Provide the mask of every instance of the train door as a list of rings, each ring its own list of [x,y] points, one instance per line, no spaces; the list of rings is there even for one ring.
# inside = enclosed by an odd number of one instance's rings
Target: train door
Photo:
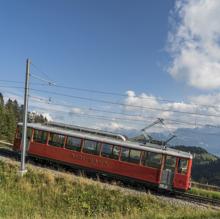
[[[163,161],[162,169],[159,187],[165,189],[171,190],[173,185],[175,169],[176,165],[176,157],[171,156],[169,155],[165,155]]]

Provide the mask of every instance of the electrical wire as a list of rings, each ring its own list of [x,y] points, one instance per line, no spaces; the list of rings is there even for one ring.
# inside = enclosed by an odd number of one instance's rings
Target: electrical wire
[[[97,115],[84,113],[82,114],[71,112],[72,113],[71,114],[75,114],[77,117],[88,118],[102,120],[106,121],[117,122],[117,120],[130,122],[138,124],[146,124],[146,122],[142,121],[138,121],[136,120],[134,121],[130,119],[119,118],[119,117],[113,119],[112,117],[103,116],[99,116]],[[199,134],[211,136],[215,136],[219,137],[219,134],[213,133],[209,133],[199,132],[199,133],[192,130],[191,129],[190,134],[197,135]],[[54,109],[53,107],[53,111],[66,113],[69,114],[70,114],[70,112],[64,111],[65,110]],[[167,124],[176,124],[175,122],[171,122],[168,120]],[[36,107],[44,110],[46,108]],[[177,135],[176,137],[178,138],[182,138]],[[137,128],[136,130],[138,130]],[[175,135],[175,132],[174,133]]]
[[[181,111],[177,110],[165,109],[150,107],[142,106],[138,105],[134,105],[122,103],[116,102],[100,99],[84,97],[80,96],[70,95],[62,93],[49,91],[45,90],[40,90],[32,88],[31,90],[43,93],[47,93],[56,95],[57,96],[61,96],[66,97],[83,100],[97,102],[107,104],[117,105],[127,107],[138,108],[143,109],[147,109],[155,111],[169,112],[185,114],[193,115],[198,116],[213,117],[220,118],[220,114],[207,114],[192,112]]]
[[[91,93],[95,93],[107,95],[119,96],[124,97],[128,97],[128,95],[126,94],[119,93],[113,92],[103,91],[91,89],[82,88],[60,85],[50,80],[47,80],[38,76],[34,74],[31,74],[34,78],[44,82],[46,82],[46,84],[40,83],[32,83],[32,84],[41,86],[45,86],[47,85],[56,87],[60,88],[69,89],[86,92]],[[138,98],[141,99],[145,99],[149,100],[150,99],[155,100],[160,102],[177,103],[177,102],[173,100],[163,99],[162,98],[147,96],[149,97],[143,96],[133,95],[132,97]],[[199,107],[213,108],[217,109],[220,108],[220,105],[206,105],[202,104],[190,103],[182,102],[182,104],[191,105],[193,105]],[[7,82],[20,83],[24,83],[22,82],[6,80],[0,80],[0,81]]]
[[[32,97],[30,98],[34,98],[34,100],[42,103],[55,106],[66,107],[70,109],[76,108],[80,110],[81,111],[88,111],[105,113],[121,115],[130,117],[134,117],[140,119],[140,118],[143,120],[156,119],[156,117],[150,116],[148,116],[146,117],[140,114],[129,114],[120,112],[105,110],[94,108],[89,108],[81,107],[74,105],[67,104],[61,103],[57,103],[50,101],[46,100],[48,99],[44,99],[37,97],[30,96]],[[193,123],[180,120],[170,119],[163,119],[167,122],[171,122],[177,124],[181,124],[193,126],[196,125]],[[210,127],[216,128],[220,128],[220,126],[212,125],[209,124]],[[203,124],[197,123],[197,126],[199,126],[203,127],[207,124]],[[123,120],[122,118],[119,119]]]

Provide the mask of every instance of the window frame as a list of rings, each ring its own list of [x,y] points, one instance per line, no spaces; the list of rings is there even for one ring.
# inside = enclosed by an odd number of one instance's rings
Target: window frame
[[[33,128],[32,133],[32,141],[36,143],[47,144],[48,138],[48,132],[44,130],[36,129]],[[41,133],[41,137],[39,138],[35,138],[35,135],[36,131],[40,132]],[[44,135],[43,137],[44,132],[46,135],[45,134],[46,139],[45,137],[44,142],[43,139]]]
[[[121,147],[121,152],[120,161],[127,162],[129,162],[129,157],[130,149],[127,147]],[[128,152],[126,156],[123,155],[124,151],[125,150],[129,151]]]
[[[82,152],[85,153],[95,155],[99,155],[100,153],[101,147],[101,143],[98,141],[88,139],[84,139],[83,142],[81,149]],[[85,148],[86,142],[94,142],[96,143],[95,148],[97,149],[93,150],[88,150],[88,147],[87,149]]]
[[[163,157],[163,154],[162,153],[158,153],[149,151],[144,151],[144,153],[142,155],[141,161],[141,165],[145,166],[145,167],[157,169],[161,169]],[[158,164],[157,162],[155,166],[155,162],[152,162],[152,160],[149,160],[149,157],[153,157],[149,155],[151,154],[152,156],[152,154],[155,155],[160,155],[160,159]]]
[[[65,147],[65,149],[73,151],[79,151],[80,152],[82,147],[82,143],[83,139],[78,137],[72,136],[66,136]],[[69,138],[73,139],[77,139],[81,141],[80,142],[79,146],[76,146],[72,144],[73,145],[68,145],[68,140]],[[70,147],[72,148],[67,148]]]
[[[114,145],[112,144],[106,143],[102,143],[101,149],[100,152],[101,156],[104,157],[111,158],[112,157]],[[111,147],[109,151],[111,152],[107,155],[107,153],[103,153],[103,149],[105,145],[109,145],[107,146]]]
[[[177,165],[177,173],[183,175],[187,175],[188,172],[189,160],[190,159],[179,157]],[[181,172],[180,170],[180,162],[181,160],[185,160],[186,162],[186,168],[184,168],[185,170],[184,172],[181,167]]]
[[[130,149],[129,152],[129,162],[132,163],[136,164],[140,164],[141,156],[142,151],[137,149]],[[134,151],[139,152],[139,158],[137,159],[131,158],[131,152]]]
[[[112,155],[111,158],[115,160],[119,160],[121,153],[122,147],[117,145],[113,145],[112,151]],[[119,154],[115,154],[115,152],[114,154],[115,148],[119,148],[117,150],[119,151],[117,153]]]
[[[49,135],[48,141],[48,145],[51,146],[63,148],[65,144],[65,137],[67,136],[53,132],[50,132]],[[63,137],[63,141],[62,144],[59,142],[53,141],[55,140],[51,141],[51,136],[55,136],[53,135],[58,135],[59,137],[62,136]]]
[[[133,164],[140,165],[142,154],[141,155],[142,151],[140,150],[127,147],[121,147],[121,150],[120,161],[129,163]],[[132,158],[131,157],[131,151],[135,151],[139,152],[139,158],[140,159],[136,160]],[[123,155],[123,150],[125,150],[125,148],[128,152],[129,153],[125,152],[127,153],[126,157],[124,156]]]
[[[164,165],[164,169],[168,169],[175,170],[176,168],[177,162],[177,158],[178,157],[167,154],[166,156],[165,154]],[[174,160],[173,166],[168,164],[167,163],[167,158],[170,157],[171,159],[175,159]]]

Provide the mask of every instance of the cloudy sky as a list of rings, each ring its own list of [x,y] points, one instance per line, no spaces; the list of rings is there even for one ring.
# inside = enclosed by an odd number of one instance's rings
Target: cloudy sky
[[[27,58],[31,58],[30,99],[29,104],[30,110],[42,113],[51,120],[103,129],[116,130],[124,129],[131,130],[135,129],[139,130],[159,118],[163,118],[168,129],[172,131],[181,127],[201,127],[207,124],[219,127],[220,121],[220,10],[220,1],[216,0],[119,0],[67,0],[63,1],[55,0],[21,1],[9,0],[0,2],[0,90],[6,98],[16,98],[21,104],[23,100],[23,88],[25,72],[25,63]]]

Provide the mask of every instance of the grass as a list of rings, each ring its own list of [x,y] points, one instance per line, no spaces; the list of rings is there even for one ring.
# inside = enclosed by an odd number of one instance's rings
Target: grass
[[[195,187],[192,187],[190,191],[189,189],[189,193],[202,196],[214,199],[219,199],[220,201],[220,192],[216,191],[209,190]]]
[[[149,194],[130,194],[118,189],[113,186],[106,185],[86,179],[82,177],[77,177],[73,180],[73,176],[66,174],[55,174],[47,170],[34,169],[29,167],[28,173],[22,178],[17,174],[18,166],[13,163],[6,163],[0,160],[0,218],[54,218],[110,218],[130,218],[151,219],[156,218],[160,219],[171,218],[220,218],[220,213],[210,209],[195,208],[189,205],[183,205],[172,203],[167,203]]]

